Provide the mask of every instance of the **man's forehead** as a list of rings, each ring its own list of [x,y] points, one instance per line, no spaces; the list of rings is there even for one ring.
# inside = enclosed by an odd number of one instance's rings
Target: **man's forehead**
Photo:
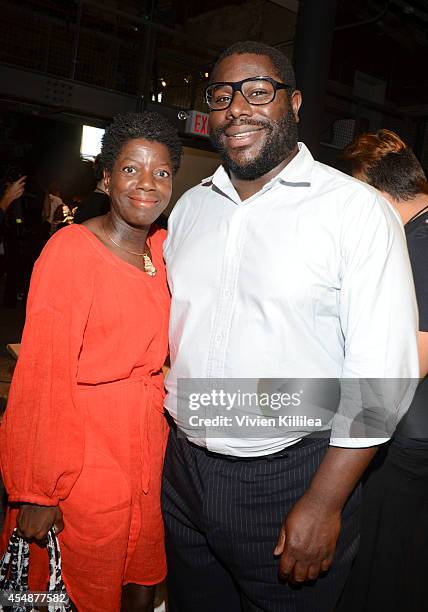
[[[270,76],[277,79],[278,75],[269,57],[264,55],[250,54],[233,54],[221,60],[212,74],[210,80],[211,82],[228,81],[239,81],[248,78],[260,76]]]

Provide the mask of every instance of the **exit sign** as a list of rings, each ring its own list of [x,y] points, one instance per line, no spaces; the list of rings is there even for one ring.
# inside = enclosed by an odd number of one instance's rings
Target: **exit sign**
[[[185,129],[185,133],[189,135],[199,136],[207,138],[209,137],[208,130],[208,119],[209,115],[198,111],[193,110],[188,112],[188,116],[186,120]]]

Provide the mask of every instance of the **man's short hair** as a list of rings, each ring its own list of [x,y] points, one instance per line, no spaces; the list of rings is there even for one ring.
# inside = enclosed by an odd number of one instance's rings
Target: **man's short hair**
[[[396,200],[409,200],[421,193],[428,193],[428,184],[423,170],[411,148],[395,133],[386,129],[382,129],[375,133],[364,133],[355,138],[352,143],[344,149],[342,156],[350,166],[353,176],[392,196]]]
[[[236,43],[224,50],[217,60],[210,75],[214,75],[221,61],[227,57],[238,54],[252,54],[265,56],[269,58],[280,81],[290,86],[290,91],[295,90],[296,86],[295,76],[293,68],[289,59],[283,52],[276,48],[254,41],[245,41]],[[255,75],[258,76],[265,76],[263,75]]]

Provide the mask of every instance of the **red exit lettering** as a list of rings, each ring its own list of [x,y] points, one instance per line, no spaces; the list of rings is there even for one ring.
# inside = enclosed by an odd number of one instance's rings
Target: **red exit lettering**
[[[194,132],[198,134],[207,135],[208,135],[207,126],[208,115],[200,114],[201,113],[196,113],[194,123]]]

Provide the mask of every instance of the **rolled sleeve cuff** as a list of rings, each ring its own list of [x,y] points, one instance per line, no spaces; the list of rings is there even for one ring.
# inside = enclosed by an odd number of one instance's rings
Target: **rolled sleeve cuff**
[[[51,498],[46,496],[35,494],[24,494],[26,493],[18,494],[12,494],[14,493],[8,495],[8,502],[27,504],[34,504],[42,506],[57,506],[59,503],[59,497]]]
[[[386,443],[391,439],[389,437],[375,438],[371,438],[367,437],[363,438],[353,438],[347,437],[343,438],[335,437],[330,437],[330,446],[346,448],[367,448],[380,445]]]

